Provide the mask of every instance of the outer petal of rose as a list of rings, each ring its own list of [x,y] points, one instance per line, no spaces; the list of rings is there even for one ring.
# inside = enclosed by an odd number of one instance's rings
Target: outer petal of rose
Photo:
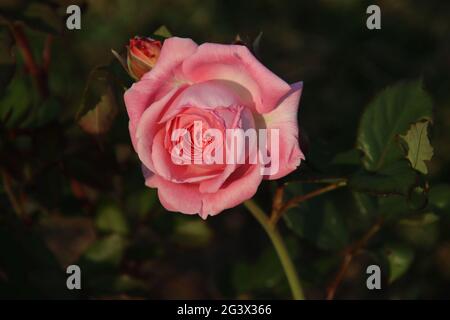
[[[188,57],[196,51],[198,47],[196,43],[192,39],[186,38],[172,37],[165,40],[161,49],[159,57],[155,65],[152,70],[151,70],[142,77],[142,79],[155,79],[159,77],[165,77],[177,66]]]
[[[158,122],[163,113],[168,105],[170,105],[172,101],[182,89],[173,88],[165,97],[155,102],[147,109],[145,111],[137,124],[137,128],[135,128],[130,119],[130,133],[133,144],[140,159],[150,170],[154,171],[154,168],[151,155],[153,141],[154,137],[161,126]]]
[[[299,82],[292,85],[292,90],[276,109],[269,113],[262,115],[267,129],[279,129],[279,168],[278,172],[269,176],[264,177],[271,180],[280,178],[290,173],[296,169],[305,158],[299,146],[299,134],[297,117],[300,98],[302,90],[302,82]]]
[[[179,86],[186,83],[187,80],[182,73],[181,68],[182,62],[194,53],[197,49],[197,44],[190,39],[184,38],[172,37],[165,40],[159,57],[154,67],[150,71],[143,75],[142,79],[153,82],[151,95],[156,100],[165,95],[171,88]]]
[[[237,172],[238,176],[229,178],[231,182],[214,194],[201,194],[198,190],[198,184],[180,184],[168,181],[161,177],[155,174],[147,174],[146,185],[149,187],[158,189],[158,195],[161,203],[167,210],[177,212],[188,214],[199,214],[204,220],[210,215],[215,215],[226,209],[234,207],[251,198],[256,192],[262,180],[260,172],[260,167],[256,165],[241,167],[247,170],[246,172]]]
[[[153,101],[153,97],[151,96],[152,84],[150,81],[145,81],[141,80],[141,81],[135,83],[126,91],[124,95],[124,99],[127,111],[129,118],[129,128],[131,140],[135,150],[137,150],[136,143],[136,131],[139,120],[143,113],[146,109]]]
[[[251,92],[254,101],[258,112],[263,113],[270,112],[279,102],[282,97],[289,92],[290,86],[284,81],[269,70],[254,57],[247,47],[239,45],[227,45],[206,43],[199,46],[195,53],[184,61],[182,67],[184,74],[194,82],[199,82],[214,79],[228,80],[239,84]]]
[[[156,175],[151,175],[146,180],[146,185],[149,187],[158,189],[158,196],[162,205],[169,211],[179,212],[186,214],[197,214],[202,211],[202,197],[198,190],[198,185],[194,184],[180,184],[168,181],[161,177],[155,174]]]
[[[236,170],[232,174],[221,188],[215,193],[203,194],[203,204],[202,209],[200,212],[200,216],[204,219],[206,219],[208,215],[215,215],[226,209],[234,207],[247,200],[253,197],[257,190],[262,180],[261,169],[259,165],[246,165],[240,167]]]

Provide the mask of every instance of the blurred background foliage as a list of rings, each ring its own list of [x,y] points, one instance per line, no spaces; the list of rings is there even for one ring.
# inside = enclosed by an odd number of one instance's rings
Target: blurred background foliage
[[[450,175],[450,3],[443,1],[369,1],[357,0],[279,1],[116,0],[58,1],[1,0],[0,5],[0,165],[0,297],[9,298],[290,298],[289,287],[276,255],[266,235],[242,205],[207,220],[166,212],[158,202],[155,190],[145,188],[138,159],[131,148],[122,93],[132,82],[112,55],[111,48],[122,54],[129,39],[135,35],[147,36],[165,24],[174,35],[193,38],[197,42],[232,43],[238,33],[245,43],[250,43],[262,32],[258,55],[267,66],[289,82],[305,81],[300,111],[302,144],[308,159],[297,172],[277,183],[263,182],[255,199],[268,212],[276,186],[285,185],[285,199],[314,191],[318,186],[300,181],[328,177],[347,179],[349,187],[324,194],[289,210],[279,223],[308,297],[415,299],[450,298],[450,185],[446,184]],[[413,130],[425,127],[434,148],[434,158],[421,164],[405,159],[417,143]],[[72,263],[82,266],[82,291],[67,291],[65,268]],[[75,2],[82,8],[82,30],[65,29],[66,7]],[[374,2],[382,8],[382,30],[369,31],[366,27],[366,7]],[[366,290],[366,267],[372,263],[382,266],[382,290]],[[35,64],[32,68],[22,50],[26,39]],[[346,258],[351,257],[343,275],[338,275]],[[387,156],[378,151],[389,142]],[[427,160],[426,150],[415,155]],[[429,143],[425,133],[423,143]]]

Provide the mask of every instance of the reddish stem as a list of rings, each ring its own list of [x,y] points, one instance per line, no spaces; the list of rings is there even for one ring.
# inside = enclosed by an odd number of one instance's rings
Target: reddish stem
[[[11,24],[11,30],[15,39],[16,43],[20,50],[24,60],[25,64],[33,79],[41,97],[45,98],[48,94],[47,80],[46,73],[36,62],[33,56],[32,51],[27,38],[25,34],[21,25],[17,23]]]
[[[45,72],[45,74],[48,74],[48,71],[51,59],[51,46],[53,41],[53,37],[52,35],[48,35],[45,41],[43,52],[43,63],[42,68]]]
[[[333,300],[336,292],[346,273],[355,255],[359,254],[369,241],[380,229],[383,223],[383,219],[379,218],[375,224],[356,242],[344,250],[344,257],[339,269],[337,273],[327,289],[326,298],[328,300]]]

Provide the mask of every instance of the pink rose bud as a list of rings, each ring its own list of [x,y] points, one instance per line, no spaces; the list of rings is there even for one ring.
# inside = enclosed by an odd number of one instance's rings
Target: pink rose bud
[[[139,37],[136,36],[130,40],[127,57],[127,61],[129,73],[138,81],[142,76],[153,68],[160,54],[161,49],[162,45],[160,41],[149,38]]]

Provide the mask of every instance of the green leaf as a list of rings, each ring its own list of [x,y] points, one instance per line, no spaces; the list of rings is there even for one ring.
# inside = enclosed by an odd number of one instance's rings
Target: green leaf
[[[372,197],[364,193],[358,192],[353,192],[352,194],[355,201],[357,207],[362,215],[365,216],[371,217],[377,210],[377,205],[376,200]]]
[[[301,207],[294,210],[290,210],[284,217],[287,225],[290,228],[299,236],[307,239],[315,244],[320,248],[328,250],[329,249],[338,249],[343,247],[347,244],[349,239],[347,229],[343,217],[336,209],[332,202],[326,200],[324,205],[322,201],[312,201],[308,203],[303,203]]]
[[[110,89],[111,77],[108,65],[99,65],[92,69],[89,74],[84,89],[81,102],[78,110],[75,116],[77,120],[83,115],[97,106],[101,100],[102,96]]]
[[[342,152],[336,153],[326,166],[320,169],[325,173],[330,176],[341,177],[347,177],[361,169],[361,155],[362,155],[360,151],[356,149],[352,149]]]
[[[112,50],[113,54],[115,57],[107,67],[107,69],[110,74],[110,86],[112,86],[114,91],[116,95],[116,100],[122,100],[125,90],[130,87],[134,82],[132,78],[129,73],[127,65],[126,56],[126,52],[122,53],[122,55],[116,51]]]
[[[432,205],[440,211],[450,214],[450,185],[444,184],[439,184],[441,185],[432,186],[429,193],[429,200]]]
[[[120,262],[122,258],[126,244],[125,239],[121,236],[117,234],[113,234],[97,241],[91,245],[85,253],[83,257],[87,262],[97,265],[117,266]]]
[[[430,143],[428,136],[428,129],[429,121],[412,124],[409,130],[406,135],[399,136],[406,142],[408,148],[407,157],[411,164],[413,168],[422,173],[427,175],[428,171],[425,161],[431,160],[433,155],[433,148]]]
[[[111,89],[108,89],[106,93],[102,96],[99,102],[94,109],[88,111],[85,115],[81,117],[78,123],[83,130],[88,133],[94,135],[98,135],[106,133],[110,129],[117,114],[117,108],[115,98],[113,93]]]
[[[111,51],[113,55],[119,63],[125,72],[126,70],[127,74],[129,74],[129,70],[127,64],[127,60],[126,53],[123,55],[117,52],[116,50],[112,49],[111,50]]]
[[[212,232],[205,221],[197,219],[185,218],[186,217],[181,217],[177,219],[173,236],[173,240],[179,244],[190,247],[203,246],[207,245],[210,241],[212,237]]]
[[[384,253],[389,265],[389,283],[393,282],[402,276],[409,268],[414,258],[414,251],[410,248],[406,246],[397,244],[385,246]]]
[[[159,36],[164,38],[168,38],[172,37],[172,35],[171,33],[165,25],[162,25],[153,33],[154,35]]]
[[[349,227],[352,227],[352,231],[356,230],[362,232],[370,228],[374,222],[374,218],[379,214],[377,198],[366,193],[358,192],[352,192],[353,197],[356,210],[351,210],[346,216],[346,220]]]
[[[147,188],[142,190],[133,192],[128,196],[127,201],[127,208],[128,210],[137,214],[137,216],[142,218],[149,214],[151,210],[157,202],[158,197],[157,196],[157,189]]]
[[[54,97],[50,97],[34,105],[31,111],[24,120],[20,123],[20,127],[25,128],[25,127],[29,128],[33,128],[40,127],[51,122],[51,121],[55,120],[60,113],[62,108],[58,100]]]
[[[56,119],[62,109],[59,102],[55,97],[49,97],[44,100],[39,99],[35,93],[31,82],[28,77],[24,77],[17,73],[7,87],[4,95],[0,100],[0,121],[6,124],[7,127],[12,128],[20,127],[21,128],[33,128],[40,127]]]
[[[398,222],[395,229],[398,237],[406,243],[421,249],[430,249],[435,246],[439,238],[440,228],[439,217],[433,213],[429,212],[402,219]]]
[[[398,218],[403,217],[411,212],[411,209],[409,205],[406,197],[401,195],[391,195],[384,197],[379,197],[378,201],[379,213],[386,218],[391,219],[397,220]]]
[[[361,150],[364,154],[363,163],[366,169],[370,171],[377,171],[403,157],[396,143],[396,139],[399,134],[404,134],[411,124],[423,120],[427,120],[431,119],[432,113],[432,105],[431,100],[422,87],[421,81],[412,81],[414,82],[401,83],[386,89],[377,96],[373,102],[369,104],[362,117],[360,122],[357,140],[357,148]]]
[[[409,165],[406,161],[399,161],[397,162],[385,167],[376,173],[367,171],[361,171],[351,176],[348,182],[348,186],[355,191],[366,192],[379,195],[386,195],[393,194],[408,195],[409,192],[416,183],[417,174]]]
[[[128,223],[123,214],[123,212],[116,206],[111,204],[107,205],[101,207],[98,212],[95,222],[98,229],[105,232],[112,232],[120,234],[127,234],[129,231]]]
[[[410,227],[423,227],[429,224],[433,224],[439,220],[439,216],[431,212],[426,212],[428,213],[422,214],[417,216],[404,219],[403,219],[399,221],[399,225]]]
[[[0,101],[0,120],[8,127],[15,127],[20,125],[20,124],[31,111],[36,97],[33,94],[32,86],[28,78],[24,78],[17,74],[16,74],[8,86],[3,96]]]
[[[141,279],[125,274],[119,276],[112,281],[114,291],[116,291],[120,293],[127,292],[133,293],[136,292],[140,293],[141,292],[145,292],[146,289],[147,291],[146,282],[143,282]]]

